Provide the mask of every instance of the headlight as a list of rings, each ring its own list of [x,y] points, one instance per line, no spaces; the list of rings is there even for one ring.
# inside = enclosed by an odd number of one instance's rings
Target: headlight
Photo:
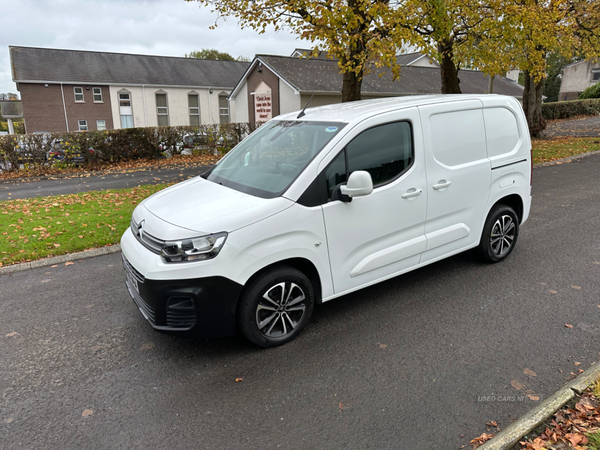
[[[161,251],[161,256],[168,262],[175,262],[196,261],[212,259],[218,255],[224,244],[227,237],[227,232],[214,234],[188,239],[184,239],[176,241],[166,241]]]

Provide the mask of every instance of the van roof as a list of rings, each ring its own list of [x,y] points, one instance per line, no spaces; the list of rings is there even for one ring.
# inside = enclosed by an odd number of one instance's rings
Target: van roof
[[[367,118],[382,113],[410,107],[440,103],[453,102],[465,100],[480,99],[488,96],[501,97],[495,94],[441,94],[439,95],[430,95],[391,97],[354,102],[340,103],[310,108],[306,109],[305,114],[302,118],[303,121],[325,121],[344,122],[348,123]],[[284,120],[296,120],[300,111],[284,114],[277,117],[277,119]]]

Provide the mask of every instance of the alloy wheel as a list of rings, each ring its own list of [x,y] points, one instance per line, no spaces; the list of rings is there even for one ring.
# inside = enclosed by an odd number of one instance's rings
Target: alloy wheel
[[[261,334],[269,338],[278,338],[286,336],[290,333],[302,322],[306,309],[306,303],[307,299],[303,290],[296,284],[289,281],[285,281],[277,284],[267,289],[258,303],[255,313],[255,322]]]
[[[513,246],[516,234],[516,228],[512,217],[508,215],[503,215],[497,219],[492,228],[490,235],[490,246],[492,251],[497,257],[501,257],[510,251],[512,246]]]

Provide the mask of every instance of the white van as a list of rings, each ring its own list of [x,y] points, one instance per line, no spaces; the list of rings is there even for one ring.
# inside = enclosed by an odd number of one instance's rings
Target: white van
[[[281,345],[296,337],[310,319],[315,304],[325,302],[472,248],[484,261],[497,262],[507,258],[516,244],[519,228],[528,218],[531,200],[531,144],[524,113],[515,98],[495,95],[441,95],[382,99],[325,106],[280,116],[261,126],[205,174],[170,187],[144,200],[134,211],[131,224],[121,240],[128,290],[145,318],[158,331],[203,337],[227,336],[238,331],[255,344],[266,347]]]

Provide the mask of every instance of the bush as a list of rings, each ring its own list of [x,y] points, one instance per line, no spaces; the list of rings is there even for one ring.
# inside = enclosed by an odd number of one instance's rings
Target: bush
[[[146,128],[135,128],[100,131],[0,136],[0,172],[4,170],[19,170],[37,167],[48,167],[55,163],[56,159],[48,158],[50,150],[64,155],[64,164],[72,164],[90,165],[96,162],[120,162],[138,159],[158,159],[181,153],[183,146],[184,136],[189,135],[197,137],[195,142],[202,142],[200,150],[215,154],[226,153],[261,124],[251,123],[234,123],[217,125]]]
[[[600,114],[600,99],[588,99],[584,100],[580,100],[546,103],[542,104],[542,115],[547,120],[572,118],[576,116],[587,115],[591,116]]]
[[[600,83],[597,83],[593,85],[584,90],[579,96],[579,100],[586,99],[593,99],[600,98]]]

